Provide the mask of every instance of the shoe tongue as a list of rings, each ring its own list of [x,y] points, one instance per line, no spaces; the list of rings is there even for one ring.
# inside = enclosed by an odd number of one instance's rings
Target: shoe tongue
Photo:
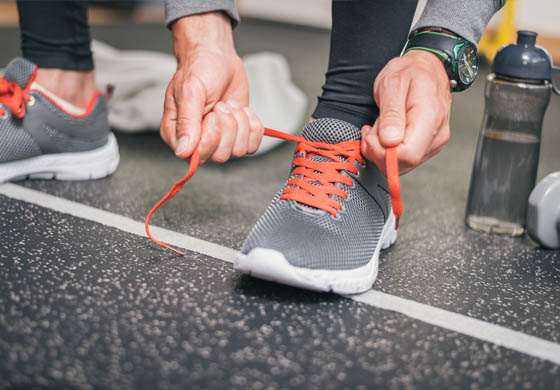
[[[4,73],[4,79],[10,82],[14,82],[19,85],[24,90],[32,77],[34,73],[36,65],[33,63],[23,58],[18,57],[13,59],[7,66]]]
[[[302,133],[303,136],[306,140],[314,142],[322,142],[332,144],[334,144],[346,141],[359,140],[361,139],[361,130],[355,126],[347,122],[341,120],[330,118],[320,118],[309,123],[303,128]]]

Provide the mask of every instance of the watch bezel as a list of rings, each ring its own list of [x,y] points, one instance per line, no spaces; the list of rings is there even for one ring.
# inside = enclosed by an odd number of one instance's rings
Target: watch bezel
[[[463,90],[467,88],[474,83],[478,74],[479,70],[479,58],[476,46],[469,41],[464,40],[460,45],[462,45],[457,52],[454,59],[454,68],[453,72],[456,77],[454,78],[457,82],[457,86],[455,89]],[[461,57],[465,52],[468,48],[473,49],[476,56],[475,55],[476,66],[475,73],[470,83],[465,82],[462,78],[459,68],[460,64],[459,62]]]

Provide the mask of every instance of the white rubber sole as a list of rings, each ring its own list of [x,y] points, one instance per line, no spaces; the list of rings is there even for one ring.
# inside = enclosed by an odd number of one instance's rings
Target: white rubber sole
[[[0,163],[0,183],[9,181],[22,180],[27,178],[36,179],[52,179],[72,181],[97,179],[102,178],[111,174],[117,169],[120,159],[118,145],[115,136],[111,133],[107,142],[104,146],[90,151],[71,153],[62,153],[48,154],[22,160],[5,163]]]
[[[365,265],[358,268],[346,270],[326,270],[303,268],[294,266],[289,263],[281,252],[266,248],[255,248],[246,255],[239,253],[234,262],[234,269],[258,278],[305,289],[322,292],[331,292],[343,295],[355,294],[369,290],[375,282],[378,271],[378,262],[380,251],[389,247],[397,240],[397,232],[395,228],[395,218],[392,212],[385,224],[378,244],[370,261]]]

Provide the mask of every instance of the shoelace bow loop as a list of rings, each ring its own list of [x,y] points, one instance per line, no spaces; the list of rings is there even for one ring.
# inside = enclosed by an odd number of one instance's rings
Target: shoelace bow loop
[[[7,107],[10,111],[12,115],[18,118],[23,118],[26,112],[26,103],[30,100],[30,96],[28,95],[27,91],[22,89],[16,82],[10,82],[5,79],[0,77],[0,103]],[[0,116],[5,115],[5,111],[3,107],[0,107]]]
[[[284,200],[290,199],[315,208],[324,210],[336,217],[337,211],[342,209],[342,204],[331,196],[336,196],[346,200],[348,193],[334,184],[339,183],[350,186],[354,183],[350,177],[340,172],[347,171],[355,174],[359,171],[353,162],[357,161],[363,165],[363,158],[360,153],[360,141],[347,141],[335,144],[308,141],[299,136],[299,142],[295,152],[297,156],[293,162],[296,167],[291,174],[299,177],[290,178],[280,198]],[[330,161],[322,161],[312,160],[316,156],[323,156]]]

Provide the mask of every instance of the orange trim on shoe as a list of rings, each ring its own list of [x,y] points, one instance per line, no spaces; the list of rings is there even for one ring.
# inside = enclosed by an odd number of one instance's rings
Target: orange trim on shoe
[[[88,105],[83,113],[78,114],[70,112],[63,107],[50,97],[41,91],[37,89],[31,89],[31,91],[39,93],[48,100],[56,107],[67,115],[76,118],[82,118],[86,117],[90,115],[96,104],[98,97],[104,93],[97,90],[92,96],[91,100],[89,101]]]
[[[336,216],[336,212],[342,208],[341,204],[329,196],[332,195],[345,199],[347,195],[344,190],[333,185],[337,183],[352,185],[352,179],[340,173],[343,169],[356,174],[358,170],[353,164],[355,160],[363,164],[363,158],[360,153],[360,141],[347,141],[336,144],[309,141],[304,138],[266,128],[263,133],[267,136],[298,142],[295,152],[298,156],[293,162],[296,167],[291,174],[301,176],[288,181],[287,186],[279,199],[291,199],[306,205],[329,212],[332,216]],[[158,208],[178,193],[184,185],[195,173],[199,164],[199,152],[196,148],[191,158],[187,174],[173,186],[170,190],[149,212],[145,220],[145,227],[147,235],[154,243],[182,255],[185,254],[163,242],[156,240],[150,232],[149,223],[152,216]],[[398,220],[402,213],[402,205],[400,189],[398,163],[396,148],[388,148],[386,155],[386,167],[393,210],[397,219],[396,229],[398,229]],[[323,162],[310,160],[314,156],[323,156],[333,160]]]
[[[35,65],[34,70],[26,85],[25,90],[30,90],[32,84],[36,78],[37,77],[38,69],[39,69],[37,65]]]

